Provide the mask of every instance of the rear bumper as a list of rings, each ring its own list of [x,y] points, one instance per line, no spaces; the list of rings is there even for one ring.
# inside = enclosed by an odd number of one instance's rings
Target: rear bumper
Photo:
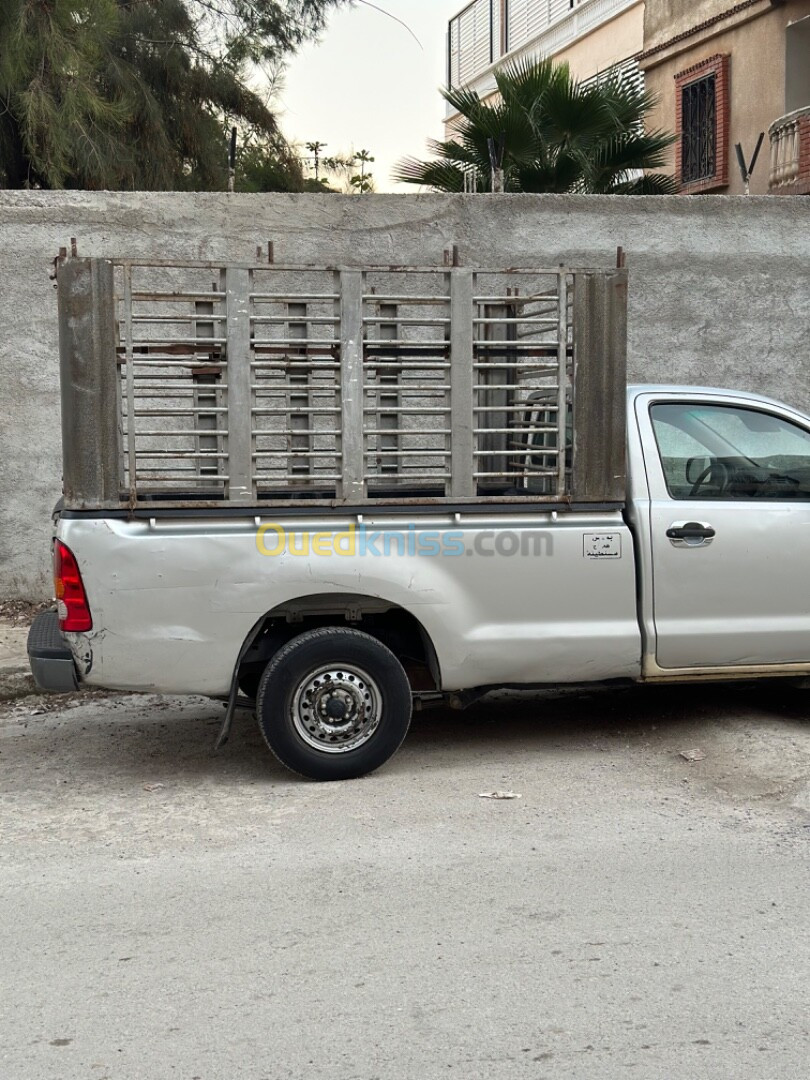
[[[41,690],[64,693],[74,691],[79,688],[72,654],[59,627],[57,614],[54,610],[39,613],[31,626],[27,641],[27,650],[31,669],[35,682]]]

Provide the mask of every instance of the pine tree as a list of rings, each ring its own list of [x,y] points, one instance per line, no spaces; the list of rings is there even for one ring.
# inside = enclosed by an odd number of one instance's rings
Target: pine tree
[[[88,187],[114,186],[117,150],[129,110],[122,94],[109,92],[100,75],[119,25],[116,0],[53,0],[39,3],[10,0],[0,8],[0,180],[11,188],[26,185],[61,187],[71,182]]]
[[[298,183],[289,171],[291,150],[280,134],[274,114],[263,97],[249,86],[249,77],[259,64],[273,76],[290,52],[322,28],[329,9],[348,0],[6,0],[0,8],[0,186],[220,190],[227,184],[226,129],[237,123],[243,144],[263,149],[267,178],[272,178],[271,159],[277,155],[284,183]]]

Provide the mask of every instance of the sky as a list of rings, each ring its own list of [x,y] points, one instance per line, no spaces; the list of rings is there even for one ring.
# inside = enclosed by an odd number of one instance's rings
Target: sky
[[[396,161],[403,156],[427,157],[426,139],[443,137],[444,102],[437,89],[445,80],[445,38],[448,20],[464,6],[464,0],[374,0],[377,9],[363,4],[333,13],[320,42],[305,46],[290,63],[277,99],[284,135],[295,143],[318,141],[327,143],[326,155],[335,155],[365,148],[376,158],[372,170],[377,191],[408,191],[409,185],[396,185],[389,176]],[[407,24],[419,43],[406,28],[382,12],[386,12]]]

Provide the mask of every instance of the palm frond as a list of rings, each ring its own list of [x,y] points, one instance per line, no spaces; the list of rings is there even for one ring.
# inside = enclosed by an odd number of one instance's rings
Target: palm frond
[[[619,73],[609,72],[586,85],[573,77],[567,65],[544,59],[521,59],[511,62],[495,74],[498,98],[484,102],[476,92],[464,87],[443,91],[444,97],[460,115],[452,140],[428,144],[438,160],[425,162],[408,159],[398,167],[397,179],[449,191],[463,190],[464,174],[474,167],[479,190],[490,190],[490,149],[493,140],[503,148],[503,167],[506,190],[529,192],[581,192],[585,193],[637,191],[668,192],[676,186],[657,171],[645,188],[638,175],[643,170],[658,170],[665,166],[674,136],[659,130],[644,132],[644,121],[657,99]]]
[[[477,115],[482,105],[481,99],[476,92],[465,87],[442,89],[441,92],[446,101],[462,116],[470,118]]]
[[[676,179],[672,175],[659,173],[646,173],[636,177],[622,181],[614,185],[607,194],[645,195],[676,195],[678,191],[678,185]]]
[[[392,178],[397,182],[429,187],[436,191],[457,193],[464,192],[464,172],[460,167],[446,161],[424,162],[412,157],[405,157],[397,163],[392,173]]]

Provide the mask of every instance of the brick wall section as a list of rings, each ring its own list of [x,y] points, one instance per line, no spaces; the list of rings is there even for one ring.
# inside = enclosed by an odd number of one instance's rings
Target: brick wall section
[[[728,186],[730,117],[730,54],[715,54],[675,75],[676,88],[675,97],[677,141],[675,145],[676,161],[676,176],[681,194],[698,194],[721,189]],[[712,74],[715,74],[716,147],[715,172],[713,176],[689,183],[682,182],[682,90],[689,84]]]

